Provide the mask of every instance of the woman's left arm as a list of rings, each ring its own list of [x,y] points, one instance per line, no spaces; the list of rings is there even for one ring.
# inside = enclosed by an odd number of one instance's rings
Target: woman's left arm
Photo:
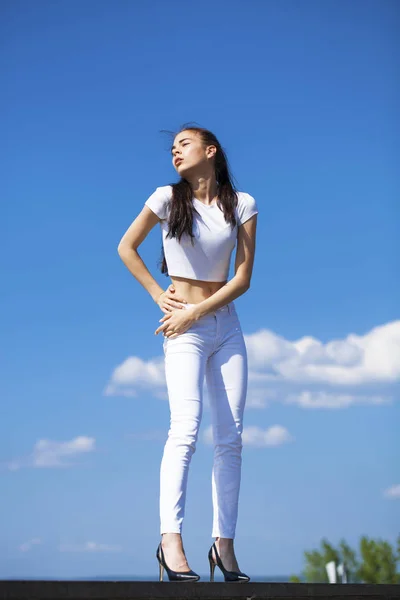
[[[235,276],[210,297],[190,308],[197,320],[203,316],[227,304],[243,294],[250,288],[250,284],[255,256],[256,238],[257,214],[255,214],[243,224],[238,227],[237,245],[235,261]]]

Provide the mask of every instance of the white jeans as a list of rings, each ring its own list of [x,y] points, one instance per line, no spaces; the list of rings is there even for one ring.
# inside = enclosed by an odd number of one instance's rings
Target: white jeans
[[[241,327],[234,303],[230,303],[202,317],[183,333],[172,339],[164,338],[165,369],[170,409],[170,427],[162,458],[160,472],[160,510],[161,534],[169,532],[181,533],[185,510],[186,491],[190,461],[196,447],[203,406],[203,384],[205,376],[210,405],[214,450],[214,459],[211,482],[212,486],[213,518],[212,537],[234,538],[238,512],[238,502],[241,476],[243,415],[246,399],[248,375],[246,348]],[[186,304],[187,308],[194,305]]]

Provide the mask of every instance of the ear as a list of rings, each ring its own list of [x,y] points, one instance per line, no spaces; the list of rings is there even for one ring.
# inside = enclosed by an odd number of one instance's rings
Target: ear
[[[215,145],[210,145],[207,149],[207,153],[209,158],[210,158],[216,155],[217,149]]]

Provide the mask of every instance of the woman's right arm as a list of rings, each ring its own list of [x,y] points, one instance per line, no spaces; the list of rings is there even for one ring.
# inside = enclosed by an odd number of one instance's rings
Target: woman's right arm
[[[118,246],[118,254],[125,265],[138,282],[144,287],[164,312],[169,312],[162,307],[167,305],[173,308],[182,308],[179,304],[174,305],[174,302],[185,302],[185,300],[176,297],[174,292],[171,293],[171,298],[167,297],[163,298],[163,306],[161,304],[160,297],[162,293],[169,294],[169,287],[166,293],[152,276],[138,253],[138,248],[151,230],[160,220],[159,218],[148,206],[144,205],[143,209],[132,223],[121,239]]]

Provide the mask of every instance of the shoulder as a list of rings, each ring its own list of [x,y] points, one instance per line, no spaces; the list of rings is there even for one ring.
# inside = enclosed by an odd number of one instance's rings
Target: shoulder
[[[172,185],[158,186],[153,192],[144,203],[162,220],[167,218],[167,214],[168,204],[172,196]]]
[[[158,186],[153,193],[155,196],[166,201],[170,200],[172,197],[172,186],[170,185],[165,185],[163,186]]]
[[[256,202],[255,197],[248,193],[249,192],[241,191],[237,191],[238,201],[238,207],[243,207],[250,204],[255,204]]]
[[[160,186],[155,189],[159,190],[159,193],[162,194],[169,199],[172,197],[172,185],[171,185],[167,184],[169,185]]]
[[[238,199],[237,210],[237,215],[240,226],[242,224],[254,215],[258,213],[258,208],[256,199],[252,195],[247,192],[242,191],[238,191],[237,194]]]

